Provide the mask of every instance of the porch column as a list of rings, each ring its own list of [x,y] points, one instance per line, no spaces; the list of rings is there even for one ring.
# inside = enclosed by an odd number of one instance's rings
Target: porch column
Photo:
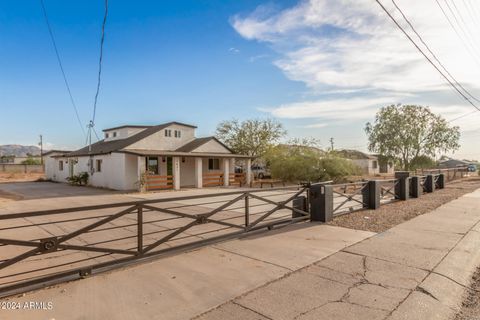
[[[246,177],[246,183],[250,188],[251,182],[252,173],[251,170],[251,158],[247,159]]]
[[[203,186],[203,171],[202,173],[203,167],[203,159],[199,157],[196,157],[195,160],[195,187],[198,188],[202,188]]]
[[[228,158],[223,158],[223,174],[224,186],[229,186],[229,179],[230,167],[229,162],[230,162]]]
[[[142,156],[138,156],[137,159],[137,178],[139,190],[140,192],[145,190],[146,188],[145,183],[147,182],[142,180],[145,178],[142,176],[145,174],[146,170],[146,157]]]
[[[173,157],[173,178],[173,182],[174,190],[180,190],[180,157]]]

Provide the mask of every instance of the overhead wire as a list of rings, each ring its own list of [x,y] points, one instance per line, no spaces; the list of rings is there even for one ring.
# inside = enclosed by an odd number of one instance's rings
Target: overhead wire
[[[457,87],[439,68],[418,45],[398,22],[393,16],[379,0],[375,0],[377,3],[384,11],[394,23],[402,32],[415,47],[440,74],[454,90],[460,94],[466,101],[476,109],[480,112],[480,108],[469,99],[465,94],[460,91]]]
[[[467,51],[472,57],[476,63],[480,65],[480,63],[477,56],[473,53],[471,49],[467,44],[465,41],[465,40],[460,34],[455,26],[438,0],[435,0],[435,1],[446,19],[448,23],[454,31]]]
[[[54,49],[59,66],[62,74],[67,91],[77,120],[80,127],[84,135],[86,134],[84,127],[79,115],[78,109],[74,100],[70,87],[62,62],[53,32],[43,0],[40,0],[40,2],[47,27]]]
[[[102,24],[101,33],[100,48],[100,52],[98,66],[97,83],[95,97],[94,96],[93,114],[88,126],[89,130],[88,132],[89,138],[89,151],[91,151],[91,137],[93,131],[99,141],[100,139],[94,128],[95,124],[97,110],[97,106],[98,98],[100,90],[101,82],[102,69],[103,55],[103,50],[105,35],[105,27],[107,19],[108,13],[108,0],[105,0],[105,10]]]
[[[424,40],[422,36],[418,33],[416,29],[410,21],[406,16],[403,11],[397,4],[395,0],[391,0],[395,7],[400,13],[404,19],[421,42],[432,56],[442,68],[455,83],[457,85],[470,97],[480,103],[480,99],[477,98],[471,94],[468,90],[464,88],[462,84],[456,80],[456,79],[448,70],[433,51],[432,51],[430,47]]]

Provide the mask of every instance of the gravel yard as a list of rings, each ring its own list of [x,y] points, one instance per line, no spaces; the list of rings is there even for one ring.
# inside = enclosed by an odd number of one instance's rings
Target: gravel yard
[[[382,232],[392,227],[417,216],[428,212],[442,205],[474,190],[480,188],[480,177],[470,177],[448,183],[444,190],[438,190],[430,194],[425,194],[421,197],[417,199],[410,199],[407,201],[400,201],[385,205],[376,210],[363,210],[337,217],[333,221],[328,224],[338,226],[360,230],[376,232]]]
[[[463,303],[462,308],[455,318],[455,320],[480,320],[480,266],[474,275],[472,279],[471,287],[472,289],[468,295]]]

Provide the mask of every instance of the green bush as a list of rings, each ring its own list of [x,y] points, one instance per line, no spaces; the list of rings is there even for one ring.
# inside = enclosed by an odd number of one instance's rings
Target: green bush
[[[336,182],[342,181],[348,176],[361,174],[361,170],[349,160],[336,156],[331,153],[326,154],[317,148],[303,145],[280,145],[271,149],[267,152],[266,159],[270,166],[272,178],[295,183],[304,182],[316,182],[332,180]]]
[[[41,164],[41,160],[39,159],[34,158],[29,156],[26,160],[22,161],[21,164],[30,165],[39,165]]]
[[[87,172],[82,172],[77,175],[73,175],[72,177],[69,177],[66,179],[70,184],[75,185],[88,185],[89,175]]]

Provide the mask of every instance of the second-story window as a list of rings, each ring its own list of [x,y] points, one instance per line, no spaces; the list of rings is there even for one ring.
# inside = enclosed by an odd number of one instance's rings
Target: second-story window
[[[181,131],[179,130],[175,130],[174,134],[175,138],[181,138]]]
[[[108,139],[109,137],[109,133],[105,133],[105,138]]]
[[[113,137],[116,137],[117,136],[117,132],[113,132]]]
[[[165,129],[165,137],[171,137],[171,130],[169,129]]]

